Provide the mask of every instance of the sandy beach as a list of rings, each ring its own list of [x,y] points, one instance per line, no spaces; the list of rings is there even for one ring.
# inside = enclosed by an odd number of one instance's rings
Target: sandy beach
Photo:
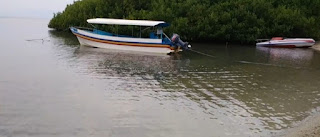
[[[291,129],[289,129],[283,137],[320,137],[320,114],[316,114],[316,115],[310,117],[303,121],[295,127]]]
[[[318,42],[317,44],[312,47],[314,49],[320,51],[320,43]]]

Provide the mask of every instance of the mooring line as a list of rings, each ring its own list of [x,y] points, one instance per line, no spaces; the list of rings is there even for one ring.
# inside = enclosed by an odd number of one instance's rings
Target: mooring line
[[[44,38],[40,39],[42,38],[38,39],[28,39],[25,41],[33,41],[42,40],[43,42],[46,41],[51,41],[49,40],[44,40],[50,37],[46,37]]]
[[[312,69],[304,67],[296,67],[292,66],[278,65],[274,64],[260,63],[256,62],[242,61],[236,61],[236,62],[244,64],[260,65],[263,66],[270,66],[274,67],[287,68],[299,69],[303,69],[312,70]]]
[[[263,63],[254,62],[244,61],[235,61],[237,62],[245,64],[250,64],[259,65],[270,66],[283,67],[283,66],[271,64]]]
[[[213,58],[214,58],[216,57],[202,52],[190,49],[189,50],[191,51],[199,54]]]
[[[286,68],[301,69],[309,69],[311,68],[300,67],[286,66],[273,64],[263,63],[256,62],[242,61],[236,61],[236,62],[244,64],[251,64],[255,65],[268,66],[277,67]],[[198,51],[190,49],[189,50],[191,51],[205,56],[213,58],[217,58],[215,56],[211,55]]]

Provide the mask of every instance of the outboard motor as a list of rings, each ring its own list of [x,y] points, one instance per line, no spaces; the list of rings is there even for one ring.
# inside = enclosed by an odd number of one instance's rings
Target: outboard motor
[[[177,34],[173,34],[172,38],[171,36],[171,41],[172,41],[176,49],[177,48],[182,48],[183,50],[187,50],[191,48],[191,44],[190,46],[188,42],[184,42],[181,40],[179,35]]]

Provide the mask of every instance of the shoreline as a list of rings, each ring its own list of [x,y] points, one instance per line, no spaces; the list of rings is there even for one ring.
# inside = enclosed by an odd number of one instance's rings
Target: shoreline
[[[280,137],[320,137],[320,112],[318,112],[308,117],[304,120],[300,121],[302,122],[297,123],[297,125],[287,130],[280,135]],[[320,42],[317,42],[313,47],[312,45],[312,49],[319,51],[320,51]]]
[[[284,135],[280,136],[283,137],[320,137],[320,113],[318,113],[311,116],[300,122],[294,127],[285,131]]]
[[[317,42],[313,47],[312,45],[312,49],[314,49],[320,51],[320,42]]]

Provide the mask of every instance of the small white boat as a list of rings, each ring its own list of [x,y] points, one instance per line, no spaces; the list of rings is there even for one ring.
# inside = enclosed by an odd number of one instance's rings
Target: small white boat
[[[310,47],[314,45],[315,45],[315,40],[310,38],[287,38],[279,37],[275,37],[270,40],[264,42],[260,42],[255,45],[258,47],[272,47],[289,48],[295,48]]]
[[[81,45],[91,46],[94,47],[112,49],[121,50],[142,52],[155,53],[168,54],[172,52],[176,52],[184,50],[187,50],[192,47],[187,42],[183,42],[180,38],[179,35],[175,34],[170,38],[163,32],[163,28],[169,26],[169,24],[163,21],[134,20],[118,19],[98,18],[93,19],[88,19],[87,22],[91,24],[98,24],[119,25],[136,26],[140,26],[140,37],[137,37],[122,35],[115,34],[95,29],[89,30],[83,29],[79,27],[72,27],[70,28],[73,34],[76,35]],[[148,38],[141,38],[141,26],[146,27],[155,28],[157,32],[151,32]]]

